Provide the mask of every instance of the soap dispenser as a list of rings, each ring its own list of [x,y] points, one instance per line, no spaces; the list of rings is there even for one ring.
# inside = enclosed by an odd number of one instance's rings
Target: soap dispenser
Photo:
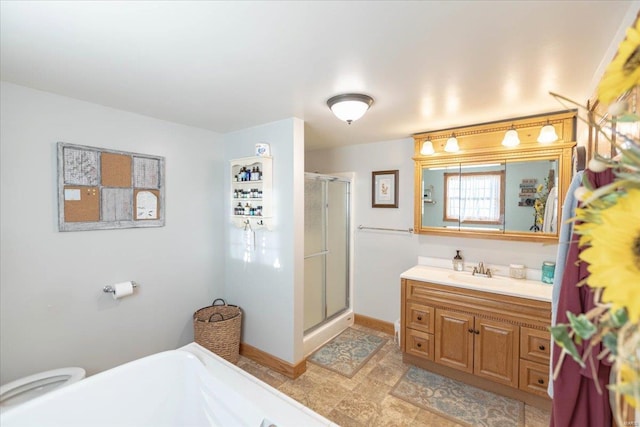
[[[453,259],[453,269],[456,271],[462,271],[464,270],[464,266],[463,259],[460,253],[460,250],[456,250],[456,254],[454,258]]]

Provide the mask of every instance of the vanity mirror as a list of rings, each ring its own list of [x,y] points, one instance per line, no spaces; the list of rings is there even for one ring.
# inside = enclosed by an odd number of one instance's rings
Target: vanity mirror
[[[539,241],[557,241],[562,204],[572,173],[572,150],[575,144],[576,111],[563,111],[544,115],[532,116],[423,133],[414,135],[415,145],[415,194],[414,229],[417,233],[514,240]],[[555,142],[538,143],[541,128],[551,125],[559,137]],[[503,146],[506,131],[516,130],[519,141],[519,145]],[[458,143],[458,152],[446,152],[445,147],[453,133]],[[433,154],[421,154],[431,152],[423,149],[424,145],[434,148]]]

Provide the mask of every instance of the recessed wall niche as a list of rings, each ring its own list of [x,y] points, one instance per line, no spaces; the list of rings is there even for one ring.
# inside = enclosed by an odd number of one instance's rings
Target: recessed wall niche
[[[74,231],[165,226],[164,157],[58,142],[57,147],[58,179],[58,209],[59,231]]]

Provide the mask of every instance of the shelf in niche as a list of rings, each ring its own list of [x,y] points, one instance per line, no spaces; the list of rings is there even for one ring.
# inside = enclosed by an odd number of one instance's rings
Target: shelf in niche
[[[231,221],[233,225],[239,228],[245,228],[248,220],[253,229],[266,228],[268,231],[272,229],[271,215],[272,177],[272,158],[264,156],[256,156],[230,160],[230,173],[231,177],[230,196],[231,204],[230,211]],[[260,180],[254,180],[240,181],[236,180],[239,172],[243,168],[251,169],[256,166],[262,173]],[[249,204],[253,209],[260,205],[262,210],[263,215],[237,215],[233,213],[238,204],[244,205]],[[234,189],[240,192],[249,193],[247,189],[256,189],[261,192],[261,197],[234,197]]]

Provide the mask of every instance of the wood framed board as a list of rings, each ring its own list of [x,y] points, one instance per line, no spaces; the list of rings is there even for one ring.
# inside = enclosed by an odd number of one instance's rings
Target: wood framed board
[[[164,157],[113,150],[58,142],[57,147],[58,179],[58,205],[59,231],[75,231],[149,227],[160,227],[165,225],[165,161]]]

